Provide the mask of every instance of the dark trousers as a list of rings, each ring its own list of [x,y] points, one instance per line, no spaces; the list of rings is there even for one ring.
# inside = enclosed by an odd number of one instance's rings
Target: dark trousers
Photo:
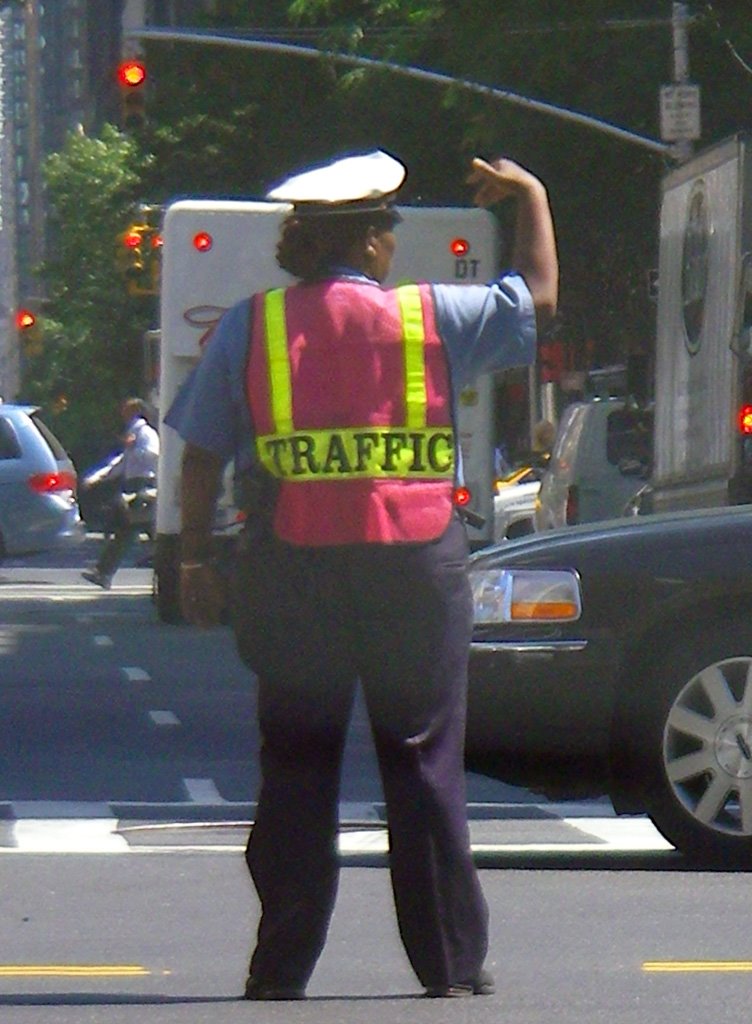
[[[115,574],[138,537],[141,527],[133,524],[130,519],[127,509],[122,502],[118,502],[113,511],[110,523],[113,529],[112,535],[106,540],[97,560],[96,568],[102,577],[111,578]]]
[[[235,572],[233,621],[240,654],[258,676],[262,780],[256,817],[246,857],[260,899],[262,914],[250,972],[264,982],[297,986],[306,984],[324,945],[338,884],[337,832],[340,768],[357,679],[361,682],[370,719],[387,806],[391,876],[400,933],[413,969],[424,986],[440,986],[468,979],[478,973],[487,952],[487,910],[469,848],[463,759],[468,657],[472,612],[466,571],[467,543],[463,526],[454,520],[442,538],[430,544],[403,546],[366,545],[337,548],[298,548],[280,543],[262,526],[248,530]]]
[[[112,578],[142,532],[149,530],[153,522],[155,510],[155,481],[150,478],[130,478],[123,484],[123,492],[119,494],[113,503],[109,519],[112,534],[105,543],[97,560],[96,568],[100,575],[107,578]],[[124,494],[137,496],[135,502],[126,500]]]

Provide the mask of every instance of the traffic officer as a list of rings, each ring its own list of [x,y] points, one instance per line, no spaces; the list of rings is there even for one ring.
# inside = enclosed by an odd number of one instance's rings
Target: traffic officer
[[[392,204],[406,171],[392,156],[378,152],[351,157],[297,175],[268,195],[294,204],[277,249],[277,262],[300,282],[252,296],[227,312],[165,420],[186,440],[182,477],[181,600],[186,620],[204,628],[218,623],[223,598],[221,580],[211,561],[210,525],[224,465],[232,457],[249,486],[249,515],[234,566],[230,605],[237,646],[246,664],[257,674],[262,782],[246,859],[259,896],[262,911],[245,994],[248,999],[301,999],[324,944],[337,889],[338,786],[346,731],[358,679],[368,708],[387,806],[391,877],[400,933],[411,964],[429,997],[492,994],[495,982],[484,966],[488,942],[487,909],[470,852],[463,757],[472,604],[466,569],[468,538],[451,500],[457,471],[454,407],[458,389],[480,373],[532,362],[538,326],[556,311],[558,267],[547,191],[535,176],[511,160],[473,161],[468,180],[481,206],[509,198],[517,204],[512,267],[489,286],[427,285],[383,286],[393,255],[399,214]]]

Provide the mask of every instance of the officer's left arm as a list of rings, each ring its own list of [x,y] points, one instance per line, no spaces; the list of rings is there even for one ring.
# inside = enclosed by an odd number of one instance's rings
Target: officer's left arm
[[[512,272],[504,275],[489,285],[468,285],[436,284],[432,286],[435,303],[437,328],[445,343],[452,368],[452,376],[455,387],[461,387],[473,381],[482,373],[529,365],[534,361],[537,341],[536,311],[531,294],[523,278]]]
[[[542,181],[515,161],[501,157],[489,163],[479,157],[473,160],[468,182],[475,186],[475,202],[481,206],[490,206],[507,198],[516,202],[516,215],[512,265],[524,278],[532,296],[536,311],[539,329],[544,329],[556,313],[558,294],[558,257],[553,220],[546,188]]]

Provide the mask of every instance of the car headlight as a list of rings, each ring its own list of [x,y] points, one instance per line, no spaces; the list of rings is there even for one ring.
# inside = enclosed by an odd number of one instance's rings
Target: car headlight
[[[578,575],[572,570],[485,569],[470,571],[470,577],[474,606],[474,621],[476,625],[519,622],[537,622],[544,623],[574,621],[581,616],[581,596]]]

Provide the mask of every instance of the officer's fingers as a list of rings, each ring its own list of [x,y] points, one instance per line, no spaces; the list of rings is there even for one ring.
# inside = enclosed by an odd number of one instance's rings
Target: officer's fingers
[[[477,187],[473,197],[474,203],[479,206],[486,207],[498,202],[506,198],[512,194],[511,190],[496,183],[483,183]]]
[[[489,174],[493,175],[493,167],[483,159],[476,157],[471,161],[471,169],[467,175],[465,180],[469,185],[478,184],[486,180]]]
[[[488,206],[503,199],[513,193],[504,171],[504,165],[509,161],[497,160],[492,164],[480,158],[474,158],[471,171],[467,178],[468,183],[476,186],[474,200],[477,205]]]
[[[492,162],[476,156],[471,160],[471,169],[469,173],[469,178],[471,178],[485,173],[492,172],[497,161]]]

